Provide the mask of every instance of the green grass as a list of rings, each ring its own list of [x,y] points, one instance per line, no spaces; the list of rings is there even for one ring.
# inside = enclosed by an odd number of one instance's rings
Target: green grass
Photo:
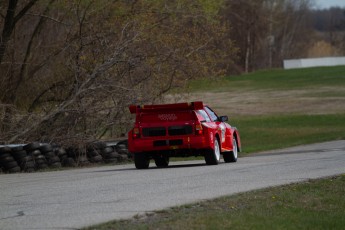
[[[345,191],[345,175],[335,177],[327,178],[282,186],[253,191],[203,202],[186,205],[165,210],[149,214],[128,220],[113,221],[108,223],[88,228],[87,229],[168,229],[263,229],[344,229],[345,223],[345,201],[344,197]]]
[[[213,92],[237,90],[281,90],[303,89],[305,88],[331,86],[345,87],[345,66],[340,66],[336,67],[324,67],[300,69],[286,70],[276,69],[278,70],[265,70],[243,75],[225,77],[221,79],[213,80],[215,79],[205,79],[192,81],[189,86],[189,90],[192,92],[209,91]]]
[[[299,145],[325,141],[345,139],[345,114],[328,114],[324,115],[290,115],[270,116],[248,117],[243,117],[233,118],[232,122],[240,131],[244,153],[250,153],[262,151],[282,148]]]
[[[323,100],[323,106],[326,104],[324,100],[345,100],[345,66],[338,66],[336,67],[326,67],[286,70],[265,70],[238,76],[230,76],[215,80],[213,79],[206,79],[190,82],[189,89],[191,93],[214,92],[236,92],[237,96],[247,92],[251,92],[251,96],[259,99],[262,105],[271,105],[276,102],[274,98],[262,97],[266,92],[275,95],[273,92],[277,92],[277,95],[282,92],[293,96],[293,101],[289,102],[285,99],[284,103],[291,103],[291,105],[300,100],[299,96],[303,95],[303,101],[306,103],[299,106],[310,108],[309,112],[295,114],[289,111],[281,111],[279,115],[273,112],[260,115],[251,115],[249,110],[248,114],[231,116],[230,123],[238,128],[240,132],[244,152],[249,153],[325,141],[345,139],[345,108],[339,111],[339,106],[332,111],[332,108],[327,108],[320,114],[320,110],[315,110],[313,115],[313,106],[317,107],[317,99]],[[232,110],[236,109],[236,104],[222,103],[222,107],[218,107],[231,114]],[[294,90],[302,90],[302,94],[296,95]],[[308,98],[313,98],[316,104],[311,104]],[[250,103],[244,97],[242,104]],[[213,107],[219,106],[216,101]],[[333,106],[338,106],[335,102]]]

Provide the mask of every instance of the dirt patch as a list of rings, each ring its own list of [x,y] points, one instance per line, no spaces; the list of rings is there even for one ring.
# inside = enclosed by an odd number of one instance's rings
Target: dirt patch
[[[344,88],[330,87],[325,87],[325,88],[297,90],[279,91],[238,91],[214,93],[210,92],[173,95],[175,96],[170,95],[166,97],[167,102],[198,101],[203,101],[208,104],[218,112],[218,114],[239,115],[257,115],[280,114],[292,113],[295,114],[328,114],[345,113],[345,99]]]

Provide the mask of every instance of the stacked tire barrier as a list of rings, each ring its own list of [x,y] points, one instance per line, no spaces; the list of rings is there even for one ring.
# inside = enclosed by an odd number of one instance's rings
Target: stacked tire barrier
[[[60,149],[57,145],[54,149],[55,154],[60,158],[62,166],[65,167],[76,167],[77,165],[75,161],[72,157],[69,157],[65,149],[61,148]]]
[[[128,143],[126,139],[125,141],[121,141],[117,143],[114,147],[116,151],[120,156],[120,161],[124,161],[133,159],[131,154],[128,150]]]
[[[25,172],[33,172],[37,170],[42,170],[52,168],[86,166],[94,164],[113,163],[113,164],[131,160],[131,156],[128,151],[127,140],[114,142],[96,142],[88,144],[86,148],[82,150],[75,148],[71,148],[65,149],[55,145],[35,142],[23,145],[0,146],[0,172],[10,173]]]
[[[11,154],[11,148],[7,147],[2,147],[0,150],[0,163],[1,169],[2,167],[5,172],[13,173],[20,172],[21,170],[18,164],[15,160]]]
[[[31,172],[35,171],[35,164],[34,160],[32,156],[27,154],[27,152],[26,148],[23,148],[27,146],[19,146],[11,148],[11,153],[14,158],[20,167],[21,171],[27,172]]]
[[[57,156],[52,146],[50,145],[43,145],[40,149],[40,150],[45,157],[46,157],[47,161],[49,167],[58,168],[62,166],[60,158]]]

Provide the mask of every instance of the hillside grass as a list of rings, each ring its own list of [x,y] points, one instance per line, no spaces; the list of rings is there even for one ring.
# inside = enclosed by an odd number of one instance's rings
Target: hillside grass
[[[325,87],[345,87],[345,66],[338,66],[336,67],[323,67],[299,69],[285,70],[278,69],[272,70],[263,70],[252,73],[235,76],[230,76],[219,79],[204,79],[191,81],[188,87],[191,92],[198,92],[202,91],[219,92],[238,90],[242,91],[253,90],[288,90]]]
[[[226,114],[230,114],[230,124],[237,127],[240,131],[244,154],[318,142],[334,140],[345,139],[345,65],[336,67],[325,67],[290,70],[268,70],[237,76],[230,76],[216,80],[204,79],[191,82],[189,88],[191,94],[197,94],[207,101],[208,93],[212,92],[212,100],[216,103],[209,106],[222,111]],[[220,92],[229,93],[229,98],[223,95],[218,104],[216,98]],[[239,115],[233,110],[240,106],[243,111]],[[259,116],[256,112],[266,106],[268,107]],[[234,95],[240,98],[235,103],[230,100]],[[284,106],[294,108],[297,112],[287,109],[280,109]],[[246,98],[246,92],[250,92],[250,99]]]
[[[328,141],[345,139],[345,114],[325,114],[323,115],[293,115],[246,117],[234,118],[232,121],[240,131],[243,149],[243,154],[248,154],[256,152],[278,149],[294,146]]]
[[[344,229],[345,223],[345,201],[344,197],[345,191],[345,175],[315,180],[310,180],[303,183],[298,183],[282,186],[263,189],[220,198],[213,200],[186,205],[152,213],[134,218],[129,220],[122,220],[114,221],[100,225],[90,227],[85,229],[91,230],[120,229],[127,230],[168,229],[196,229],[255,229],[259,230],[272,229]]]

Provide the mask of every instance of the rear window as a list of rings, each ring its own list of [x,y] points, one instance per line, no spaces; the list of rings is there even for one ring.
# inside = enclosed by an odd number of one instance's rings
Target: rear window
[[[209,117],[205,111],[203,110],[198,110],[196,111],[199,116],[198,117],[201,122],[209,122],[211,121]]]

